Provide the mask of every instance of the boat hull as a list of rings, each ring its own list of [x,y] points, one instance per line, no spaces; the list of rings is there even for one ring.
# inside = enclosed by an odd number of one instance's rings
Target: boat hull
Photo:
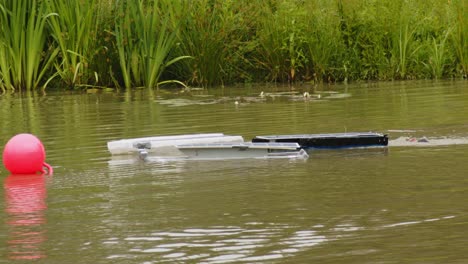
[[[256,158],[297,158],[304,159],[308,158],[308,154],[296,143],[259,143],[243,142],[245,143],[229,144],[202,144],[180,145],[175,145],[187,158],[194,159],[233,159]]]

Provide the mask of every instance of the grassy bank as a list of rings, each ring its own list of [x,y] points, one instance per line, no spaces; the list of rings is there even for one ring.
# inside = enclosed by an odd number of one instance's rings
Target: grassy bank
[[[30,90],[48,87],[64,88],[103,87],[129,88],[140,87],[152,88],[168,82],[204,87],[247,82],[332,82],[369,80],[460,78],[468,74],[468,0],[333,0],[252,0],[248,1],[220,0],[139,0],[135,1],[85,0],[0,0],[0,90]]]

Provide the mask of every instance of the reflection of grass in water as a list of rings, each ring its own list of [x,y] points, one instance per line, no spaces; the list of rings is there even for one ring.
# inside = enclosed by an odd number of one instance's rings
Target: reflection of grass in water
[[[222,101],[220,100],[195,100],[179,98],[174,99],[158,100],[156,102],[163,105],[167,105],[171,107],[177,107],[195,105],[207,105],[216,104]]]
[[[263,103],[276,100],[299,101],[316,101],[324,99],[339,99],[348,98],[352,96],[351,94],[347,93],[330,92],[322,94],[308,94],[305,96],[306,93],[294,92],[279,92],[275,93],[262,93],[257,96],[247,96],[225,97],[214,98],[209,95],[193,96],[189,98],[160,99],[156,101],[157,103],[171,107],[180,107],[194,105],[207,105],[231,103],[238,104]]]
[[[181,98],[169,99],[157,100],[158,104],[166,105],[170,107],[180,107],[194,105],[207,105],[222,104],[229,103],[236,104],[259,103],[267,101],[263,98],[257,97],[220,97],[222,98],[204,99],[187,99]]]

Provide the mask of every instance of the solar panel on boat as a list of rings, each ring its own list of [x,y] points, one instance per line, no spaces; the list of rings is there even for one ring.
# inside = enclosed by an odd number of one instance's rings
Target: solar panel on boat
[[[387,135],[370,132],[349,132],[345,133],[338,133],[316,134],[279,135],[256,136],[251,142],[294,142],[299,144],[303,148],[309,149],[310,148],[346,148],[359,147],[382,146],[388,146],[388,139]]]
[[[365,133],[352,132],[348,133],[340,133],[318,134],[306,134],[284,135],[276,135],[258,136],[255,138],[270,139],[277,139],[281,138],[281,139],[302,138],[336,138],[357,137],[370,137],[383,136],[382,134],[372,133]]]

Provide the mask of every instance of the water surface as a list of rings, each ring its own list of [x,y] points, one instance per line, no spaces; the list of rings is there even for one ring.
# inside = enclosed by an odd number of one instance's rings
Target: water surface
[[[2,168],[0,172],[3,180],[0,203],[0,225],[0,263],[9,263],[16,258],[25,262],[68,263],[463,263],[468,261],[467,245],[468,211],[468,161],[468,85],[466,81],[419,81],[307,87],[259,86],[217,89],[184,93],[177,91],[137,91],[113,93],[50,92],[46,94],[22,95],[16,94],[0,96],[0,149],[15,134],[25,132],[34,133],[43,141],[47,151],[47,161],[56,168],[53,176],[21,177],[11,176]],[[342,132],[373,131],[388,134],[391,140],[388,149],[325,150],[312,151],[308,160],[276,159],[272,160],[162,161],[111,157],[106,148],[106,142],[117,139],[164,135],[219,132],[243,136],[247,141],[256,135]],[[416,142],[425,136],[430,142]]]

